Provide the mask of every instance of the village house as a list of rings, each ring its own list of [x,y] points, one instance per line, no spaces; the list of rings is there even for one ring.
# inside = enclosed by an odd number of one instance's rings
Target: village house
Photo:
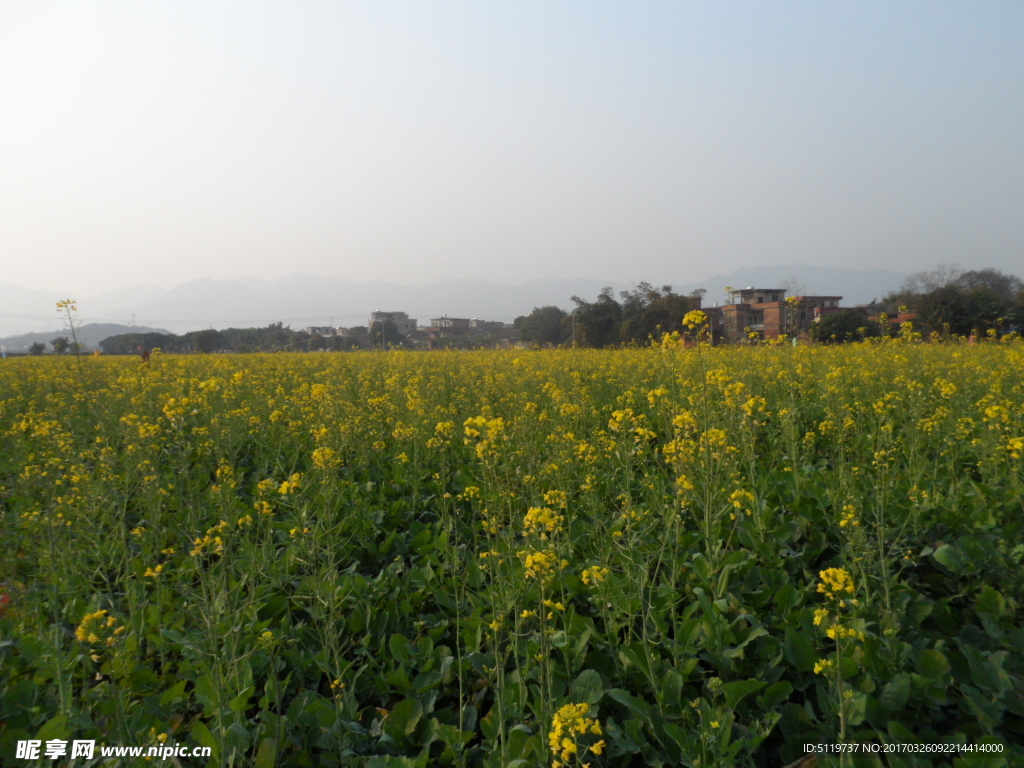
[[[374,324],[389,321],[393,323],[398,333],[404,335],[416,330],[417,326],[417,320],[410,318],[406,312],[377,310],[371,313],[368,327],[372,328]]]
[[[731,302],[715,310],[712,316],[717,325],[715,329],[726,341],[735,342],[750,338],[776,339],[784,335],[793,337],[807,332],[828,313],[839,310],[842,296],[799,295],[786,297],[784,288],[759,288],[749,287],[733,291],[730,296]]]
[[[445,316],[430,319],[430,325],[421,329],[427,334],[428,346],[433,346],[433,342],[444,339],[463,338],[488,337],[496,341],[504,347],[518,340],[518,332],[511,324],[499,321],[482,320],[478,318],[458,318]]]
[[[438,318],[432,318],[430,321],[430,326],[426,329],[436,335],[441,336],[451,336],[469,333],[471,329],[471,320],[468,318],[456,318],[445,316]]]

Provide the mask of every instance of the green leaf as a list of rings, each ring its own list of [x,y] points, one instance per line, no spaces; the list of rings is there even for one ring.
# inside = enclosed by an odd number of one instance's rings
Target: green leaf
[[[485,738],[491,741],[495,740],[498,734],[497,707],[492,707],[484,717],[479,720],[480,728]]]
[[[188,681],[183,679],[179,681],[166,690],[162,695],[160,701],[161,706],[165,706],[179,699],[185,698],[185,689]]]
[[[397,633],[391,636],[389,642],[389,647],[392,657],[401,664],[406,664],[415,654],[415,650],[404,635]]]
[[[590,669],[585,669],[576,677],[571,686],[572,697],[575,702],[579,703],[596,704],[602,697],[604,692],[602,678],[597,671]]]
[[[682,706],[684,681],[683,677],[675,669],[669,669],[665,674],[663,680],[659,698],[663,704],[673,707],[678,707]]]
[[[867,696],[863,693],[856,691],[852,693],[852,696],[845,703],[847,723],[852,726],[860,725],[865,719],[866,714]]]
[[[932,555],[934,559],[954,574],[963,570],[963,565],[962,558],[958,550],[948,544],[944,544],[938,547]]]
[[[653,679],[650,667],[650,661],[648,657],[648,651],[641,643],[635,643],[619,652],[619,657],[625,667],[633,665],[646,676],[649,680]]]
[[[257,751],[254,762],[254,768],[272,768],[276,765],[277,747],[277,742],[275,738],[267,737],[262,740]]]
[[[759,637],[764,636],[769,634],[765,628],[761,627],[757,627],[752,629],[746,638],[736,646],[728,649],[724,651],[724,656],[731,658],[742,657],[744,654],[744,649],[750,642]]]
[[[624,690],[620,689],[609,689],[606,693],[611,698],[627,707],[633,714],[646,722],[650,721],[651,710],[649,705],[641,699],[634,697]]]
[[[762,696],[757,697],[757,702],[760,707],[767,712],[775,710],[782,702],[786,700],[793,691],[793,687],[791,683],[787,681],[779,681],[767,688]]]
[[[471,732],[475,729],[478,717],[478,710],[474,705],[470,704],[465,706],[462,711],[460,727],[463,732],[467,731]]]
[[[65,714],[57,714],[42,726],[35,738],[44,742],[53,739],[66,739],[70,734],[70,730],[67,726],[69,717]]]
[[[229,709],[233,712],[241,712],[247,709],[249,700],[255,690],[255,686],[250,686],[244,690],[229,703]]]
[[[986,585],[981,591],[975,605],[976,611],[981,614],[989,614],[996,617],[1004,615],[1007,609],[1006,600],[1000,592]]]
[[[919,739],[909,730],[897,721],[889,721],[887,724],[887,731],[893,743],[903,743],[908,744],[917,743],[921,743]]]
[[[506,749],[508,756],[513,759],[527,759],[534,751],[538,743],[538,739],[534,736],[532,731],[526,726],[520,724],[513,727],[509,733]]]
[[[750,679],[743,681],[737,681],[724,684],[723,689],[728,707],[735,708],[740,701],[746,696],[759,690],[766,685],[763,681]]]
[[[412,699],[405,699],[397,704],[391,712],[388,722],[391,728],[407,736],[413,732],[423,713],[423,708],[419,701]]]
[[[943,686],[949,683],[950,665],[944,654],[940,650],[932,648],[921,651],[917,660],[917,668],[919,673],[930,680],[934,684]]]
[[[211,748],[212,757],[216,760],[219,755],[218,742],[205,724],[201,720],[196,720],[192,725],[191,730],[191,734],[200,746]]]
[[[970,667],[972,680],[975,686],[987,693],[990,698],[1000,696],[1007,690],[1012,687],[1012,683],[1002,667],[1007,655],[1005,651],[996,652],[987,656],[982,652],[974,647],[962,642],[961,647]]]
[[[884,687],[878,698],[879,703],[891,714],[901,711],[905,706],[911,690],[911,676],[905,673],[901,673],[895,677]]]
[[[786,629],[784,644],[784,653],[787,661],[801,671],[811,671],[818,660],[818,656],[812,640],[808,634],[791,626]]]
[[[411,685],[418,692],[425,692],[434,687],[443,680],[443,673],[439,670],[433,670],[421,673],[413,679]]]
[[[798,605],[800,601],[800,592],[791,584],[788,583],[779,589],[775,596],[775,602],[777,610],[784,615],[790,610]]]
[[[217,708],[217,691],[211,679],[208,675],[202,675],[195,680],[194,693],[197,699],[203,707],[205,715],[212,717],[218,715]]]

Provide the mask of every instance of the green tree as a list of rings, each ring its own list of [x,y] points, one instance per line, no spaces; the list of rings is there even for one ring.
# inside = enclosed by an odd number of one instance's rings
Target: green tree
[[[621,291],[622,319],[619,334],[623,342],[645,344],[650,338],[659,339],[662,332],[670,332],[682,329],[682,321],[687,312],[700,308],[704,291],[696,291],[689,296],[682,296],[674,293],[671,286],[665,285],[659,290],[645,282],[641,282],[631,291]]]
[[[1003,305],[1013,306],[1024,289],[1024,281],[1017,277],[991,268],[967,271],[960,275],[955,282],[957,286],[969,292],[980,290],[984,290],[994,294]]]
[[[846,309],[826,314],[819,322],[814,324],[812,329],[817,340],[824,343],[840,343],[859,340],[866,337],[872,337],[881,335],[877,323],[871,322],[861,313],[852,309]]]
[[[1014,327],[1015,308],[1024,304],[1024,282],[1018,277],[990,268],[962,272],[954,266],[942,265],[934,270],[915,273],[908,277],[900,291],[890,294],[882,303],[891,315],[899,305],[906,305],[934,330],[951,332],[960,335],[967,335],[973,332],[982,333],[1001,326],[1005,328]]]
[[[513,325],[520,333],[520,338],[524,341],[540,345],[547,344],[558,345],[567,341],[571,335],[571,329],[567,328],[566,320],[569,316],[565,311],[556,306],[545,306],[539,308],[535,307],[529,315],[516,318]]]
[[[59,355],[61,355],[68,351],[71,345],[71,341],[65,336],[54,338],[54,339],[50,342],[55,352]]]
[[[42,355],[45,351],[45,344],[37,341],[32,343],[29,347],[29,354],[35,356]]]
[[[182,351],[182,338],[171,334],[163,334],[155,332],[148,332],[144,333],[136,333],[120,334],[104,338],[98,344],[104,354],[138,354],[144,350],[149,351],[158,348],[165,352],[175,352]]]
[[[617,344],[620,338],[619,333],[622,317],[622,307],[614,297],[612,287],[604,287],[594,302],[588,302],[574,295],[571,300],[577,305],[572,314],[576,317],[577,333],[577,343],[598,348]]]
[[[397,328],[396,324],[392,320],[386,319],[382,321],[373,322],[369,330],[370,342],[373,347],[379,347],[388,348],[402,345],[404,338]]]
[[[954,334],[966,335],[971,332],[971,325],[968,297],[964,291],[955,285],[946,285],[930,291],[916,298],[912,305],[916,310],[921,319],[935,330],[947,329]]]
[[[219,331],[212,329],[208,329],[187,334],[193,348],[196,352],[203,353],[211,353],[225,348],[223,336]]]

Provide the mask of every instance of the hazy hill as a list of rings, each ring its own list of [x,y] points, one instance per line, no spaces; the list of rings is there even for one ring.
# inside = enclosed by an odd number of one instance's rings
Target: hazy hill
[[[359,283],[347,280],[296,274],[277,280],[243,278],[232,280],[198,279],[165,290],[154,286],[137,286],[79,299],[80,318],[86,323],[116,323],[123,333],[134,316],[136,324],[169,329],[176,334],[207,328],[257,327],[280,321],[296,329],[314,325],[363,326],[374,309],[406,311],[422,323],[443,315],[509,321],[540,306],[554,305],[571,310],[573,295],[592,300],[605,284],[617,291],[632,289],[633,285],[586,279],[538,279],[514,285],[467,279],[452,279],[419,286],[406,286],[388,282]],[[807,285],[807,293],[842,295],[846,305],[865,303],[899,287],[905,275],[890,270],[857,270],[795,265],[743,269],[700,282],[669,282],[679,294],[704,287],[706,305],[722,304],[725,285],[775,287],[793,276]],[[67,294],[28,290],[0,283],[0,333],[11,334],[59,325],[53,303]],[[659,287],[665,282],[640,274],[636,280],[647,280]],[[56,332],[43,332],[47,343]]]
[[[89,323],[81,326],[77,331],[78,338],[87,350],[97,349],[100,341],[110,336],[128,333],[144,333],[148,332],[169,333],[165,329],[107,323]],[[5,338],[0,338],[0,344],[5,350],[13,352],[25,351],[35,342],[45,343],[47,352],[52,352],[51,341],[55,338],[63,336],[71,338],[71,334],[65,329],[56,329],[51,331],[22,334]]]
[[[0,334],[7,335],[36,331],[43,328],[59,325],[60,321],[56,312],[56,302],[69,296],[57,291],[47,291],[31,289],[8,283],[0,282]]]

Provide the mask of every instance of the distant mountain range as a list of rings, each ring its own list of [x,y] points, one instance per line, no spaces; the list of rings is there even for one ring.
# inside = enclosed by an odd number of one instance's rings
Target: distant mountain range
[[[167,328],[176,334],[204,328],[249,327],[281,322],[292,327],[365,325],[371,310],[406,311],[422,323],[443,315],[509,321],[540,306],[554,305],[571,310],[573,295],[592,300],[605,285],[618,292],[633,289],[633,285],[586,279],[539,279],[516,285],[498,284],[480,280],[452,279],[414,287],[385,282],[365,283],[297,274],[273,281],[248,278],[230,280],[196,279],[166,290],[155,286],[136,286],[78,299],[78,307],[83,324],[115,324],[119,333],[130,332],[133,318],[140,326]],[[725,287],[779,287],[791,278],[804,284],[809,294],[843,295],[845,305],[866,303],[900,287],[905,275],[891,270],[859,270],[799,265],[784,265],[743,269],[696,283],[672,283],[678,294],[705,288],[705,306],[723,303]],[[0,282],[0,333],[21,335],[0,340],[11,349],[16,338],[61,324],[54,309],[55,301],[75,294],[34,290]],[[62,332],[43,330],[46,342]]]

